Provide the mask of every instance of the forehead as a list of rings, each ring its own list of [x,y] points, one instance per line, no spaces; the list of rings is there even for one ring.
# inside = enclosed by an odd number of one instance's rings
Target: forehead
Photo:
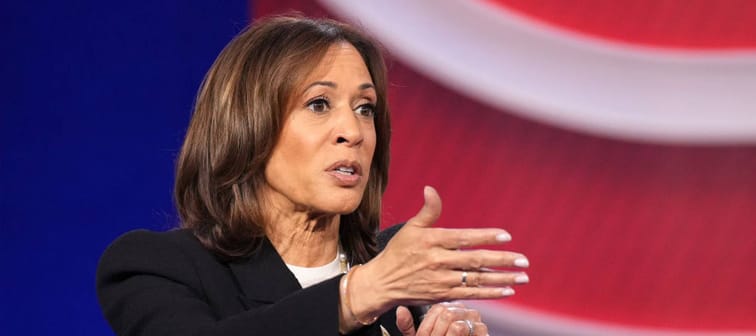
[[[338,79],[347,80],[351,78],[363,82],[372,82],[369,71],[361,55],[353,45],[347,42],[339,42],[330,46],[322,58],[317,64],[307,78],[306,82],[317,80],[321,80],[330,77],[337,77],[331,79]]]

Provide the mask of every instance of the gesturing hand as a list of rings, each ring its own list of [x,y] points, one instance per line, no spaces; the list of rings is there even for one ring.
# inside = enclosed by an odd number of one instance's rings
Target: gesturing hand
[[[466,308],[462,303],[456,302],[450,303],[444,302],[432,306],[425,316],[420,324],[419,328],[415,330],[412,316],[409,310],[403,306],[398,307],[396,313],[396,322],[398,330],[405,336],[415,336],[456,335],[460,336],[479,335],[488,335],[488,327],[481,320],[480,313],[476,310]]]
[[[381,253],[355,273],[353,299],[354,309],[369,314],[380,313],[395,305],[418,305],[463,299],[494,299],[512,295],[515,291],[509,286],[528,282],[528,276],[522,272],[498,270],[492,268],[528,268],[528,260],[520,253],[478,249],[460,250],[484,244],[500,244],[511,240],[510,234],[500,229],[447,229],[430,227],[439,219],[441,211],[441,199],[432,187],[425,187],[424,192],[425,203],[418,213],[396,234]]]

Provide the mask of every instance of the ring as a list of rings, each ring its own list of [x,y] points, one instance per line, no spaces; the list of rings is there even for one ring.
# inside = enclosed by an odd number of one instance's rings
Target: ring
[[[467,287],[467,281],[468,273],[467,271],[463,271],[462,273],[462,277],[461,282],[462,287]]]
[[[473,336],[474,334],[474,327],[473,323],[469,320],[464,320],[468,328],[469,333],[468,334],[469,336]]]

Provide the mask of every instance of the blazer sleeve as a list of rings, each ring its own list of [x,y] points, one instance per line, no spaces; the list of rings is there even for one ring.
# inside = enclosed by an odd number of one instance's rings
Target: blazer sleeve
[[[117,335],[127,336],[148,335],[201,335],[205,336],[222,335],[232,336],[241,335],[324,335],[333,336],[338,330],[339,276],[308,288],[297,291],[275,303],[259,308],[245,311],[222,319],[212,310],[203,294],[202,284],[192,260],[180,247],[158,235],[147,231],[135,231],[120,237],[106,250],[100,261],[97,274],[97,295],[104,314]]]

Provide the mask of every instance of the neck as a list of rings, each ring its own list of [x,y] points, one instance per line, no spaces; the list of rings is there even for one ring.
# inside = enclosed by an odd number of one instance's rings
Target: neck
[[[339,226],[340,214],[315,216],[306,212],[286,211],[273,207],[274,211],[269,215],[265,229],[266,235],[286,264],[308,267],[322,266],[332,261],[338,252],[339,240]]]

